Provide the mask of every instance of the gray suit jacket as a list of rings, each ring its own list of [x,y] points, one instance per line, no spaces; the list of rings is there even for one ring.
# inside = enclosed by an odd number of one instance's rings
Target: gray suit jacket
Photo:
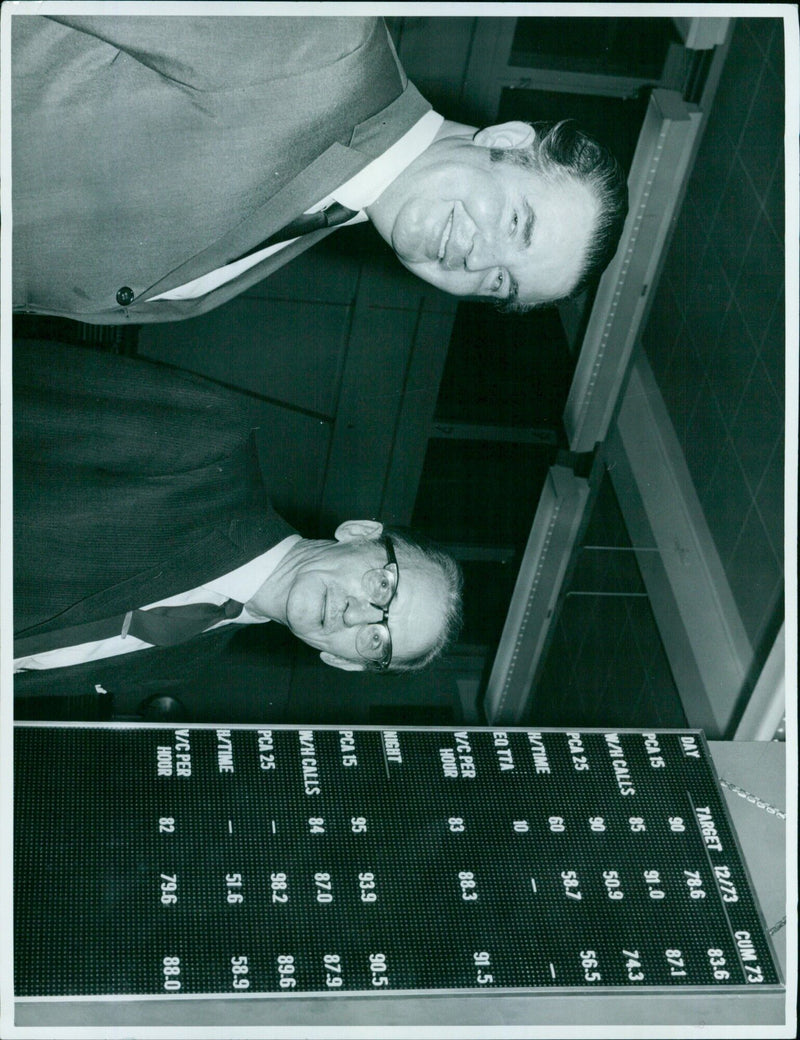
[[[197,300],[147,302],[150,298],[225,265],[267,238],[385,151],[431,107],[405,78],[382,20],[357,18],[40,16],[12,17],[13,270],[15,311],[65,316],[102,325],[174,320],[203,314],[253,285],[330,232],[315,232]],[[116,297],[122,287],[132,291],[132,303],[122,306]]]

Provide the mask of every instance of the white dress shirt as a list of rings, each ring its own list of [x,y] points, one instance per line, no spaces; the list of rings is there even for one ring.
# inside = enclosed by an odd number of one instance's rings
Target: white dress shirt
[[[233,571],[196,588],[151,603],[142,609],[159,606],[174,606],[202,602],[222,604],[230,598],[245,604],[258,590],[266,579],[270,576],[293,545],[300,540],[301,535],[290,535],[271,549]],[[14,671],[58,668],[116,656],[141,649],[149,648],[153,645],[133,636],[120,634],[100,640],[51,650],[15,659]],[[254,624],[268,622],[269,618],[250,614],[245,607],[237,618],[223,619],[211,626],[209,630],[232,624]]]
[[[324,208],[334,201],[350,209],[359,211],[354,217],[338,226],[342,227],[362,222],[368,219],[363,210],[375,201],[383,192],[433,141],[443,122],[443,117],[431,110],[424,115],[407,133],[353,177],[306,211],[309,215]],[[273,245],[199,277],[183,285],[150,298],[156,300],[192,299],[202,296],[228,282],[264,259],[284,248],[297,239],[290,239]]]

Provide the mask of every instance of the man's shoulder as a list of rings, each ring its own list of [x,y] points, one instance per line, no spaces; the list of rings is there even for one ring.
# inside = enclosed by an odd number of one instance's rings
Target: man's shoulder
[[[297,17],[272,15],[168,15],[158,14],[128,15],[110,14],[28,16],[13,36],[21,48],[27,44],[65,47],[70,51],[91,49],[100,64],[107,48],[110,62],[114,51],[180,85],[202,91],[237,89],[254,83],[276,81],[291,75],[304,75],[314,68],[329,66],[377,41],[388,47],[383,20],[375,17]]]

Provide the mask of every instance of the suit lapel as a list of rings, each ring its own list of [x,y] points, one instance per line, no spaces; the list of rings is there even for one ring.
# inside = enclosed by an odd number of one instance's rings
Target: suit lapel
[[[310,165],[237,226],[213,244],[178,267],[147,289],[139,300],[145,304],[148,298],[189,282],[234,260],[247,250],[277,231],[317,202],[332,190],[352,177],[367,163],[369,157],[335,142]]]
[[[111,587],[84,599],[57,615],[40,624],[16,633],[17,637],[42,633],[109,617],[191,589],[243,565],[250,557],[222,533],[212,532],[193,546],[177,555],[166,564],[149,569]]]
[[[355,127],[351,141],[350,147],[366,154],[369,160],[380,155],[409,130],[431,109],[431,105],[419,93],[413,85],[409,83],[403,92],[382,111],[364,121]]]

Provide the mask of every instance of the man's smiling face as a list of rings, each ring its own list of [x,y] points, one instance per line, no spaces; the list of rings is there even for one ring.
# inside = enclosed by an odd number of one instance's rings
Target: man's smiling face
[[[597,217],[598,205],[590,189],[566,174],[555,178],[510,162],[492,161],[492,148],[498,147],[490,132],[500,128],[487,128],[476,134],[455,134],[439,138],[393,182],[367,211],[373,224],[409,270],[426,281],[456,296],[476,296],[526,304],[544,303],[566,296],[577,283]]]

